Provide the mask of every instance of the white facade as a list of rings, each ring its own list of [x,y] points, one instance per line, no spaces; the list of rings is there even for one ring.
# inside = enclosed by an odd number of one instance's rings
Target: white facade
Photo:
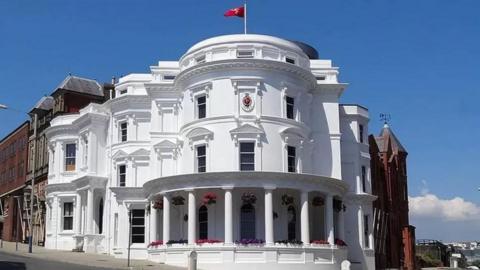
[[[349,260],[353,269],[374,269],[372,202],[367,133],[368,111],[360,106],[339,104],[339,98],[347,85],[337,81],[338,71],[329,60],[309,59],[302,49],[294,43],[270,36],[256,35],[229,35],[208,39],[195,45],[177,62],[159,62],[157,66],[151,66],[151,74],[130,74],[120,79],[115,88],[116,97],[103,104],[91,104],[76,114],[56,117],[47,131],[50,144],[50,172],[47,189],[47,230],[46,247],[54,249],[82,249],[87,252],[100,252],[126,258],[129,244],[129,212],[132,217],[131,258],[141,258],[168,264],[186,266],[188,253],[194,249],[198,254],[199,267],[203,269],[237,269],[267,267],[273,269],[339,269],[343,260]],[[246,245],[237,242],[243,238],[261,239],[263,243]],[[215,203],[204,204],[206,194],[216,196]],[[149,243],[158,240],[170,244],[148,247]],[[217,240],[221,243],[198,243],[199,239]],[[345,240],[347,246],[341,246],[335,239]],[[186,243],[174,243],[182,238]]]

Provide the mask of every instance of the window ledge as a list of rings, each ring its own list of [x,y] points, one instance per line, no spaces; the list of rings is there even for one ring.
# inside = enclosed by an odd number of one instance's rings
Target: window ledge
[[[77,171],[65,171],[60,174],[63,176],[73,176],[77,174]]]
[[[75,232],[72,230],[65,230],[57,234],[60,235],[67,235],[65,236],[71,235],[75,235]]]

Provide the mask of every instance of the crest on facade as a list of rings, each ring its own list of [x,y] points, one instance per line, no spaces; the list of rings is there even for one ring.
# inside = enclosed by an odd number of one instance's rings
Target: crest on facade
[[[245,93],[242,98],[241,102],[241,106],[244,111],[249,112],[253,110],[254,106],[254,102],[253,98],[248,94],[250,93]]]

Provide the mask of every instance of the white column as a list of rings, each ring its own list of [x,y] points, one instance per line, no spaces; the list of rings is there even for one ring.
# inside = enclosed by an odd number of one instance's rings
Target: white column
[[[265,190],[265,239],[266,245],[273,245],[274,241],[274,237],[273,218],[273,189],[267,188]]]
[[[338,214],[338,236],[341,240],[345,241],[345,223],[343,205],[343,200],[342,203],[342,208]]]
[[[93,189],[91,188],[90,187],[87,191],[87,216],[86,233],[88,234],[92,234],[94,233],[93,228],[93,219],[94,221],[93,212],[93,206],[94,202],[93,197]]]
[[[82,210],[81,201],[81,196],[80,192],[82,191],[78,191],[76,195],[75,210],[76,228],[76,234],[79,235],[81,234],[81,214]]]
[[[300,204],[301,210],[301,241],[305,244],[310,244],[310,240],[309,221],[309,210],[308,191],[302,191],[301,194],[301,200]]]
[[[97,172],[97,138],[96,134],[91,131],[88,134],[88,151],[87,155],[88,171],[93,174]]]
[[[334,244],[334,232],[333,213],[333,196],[329,194],[327,195],[326,196],[325,208],[326,218],[326,235],[329,243],[332,245]]]
[[[364,216],[362,206],[360,205],[358,209],[358,219],[359,241],[361,247],[364,248],[365,248],[364,234],[364,226],[363,222]]]
[[[164,194],[163,199],[163,235],[162,239],[164,244],[166,244],[170,239],[170,197],[168,194]]]
[[[193,190],[188,190],[188,244],[193,246],[196,242],[196,207],[195,194]]]
[[[157,209],[153,207],[153,204],[151,204],[150,207],[150,242],[158,240],[157,237]]]
[[[224,197],[225,203],[225,212],[224,216],[225,220],[225,230],[224,243],[227,244],[232,244],[233,242],[233,214],[232,193],[232,189],[228,188],[225,188],[225,199]]]

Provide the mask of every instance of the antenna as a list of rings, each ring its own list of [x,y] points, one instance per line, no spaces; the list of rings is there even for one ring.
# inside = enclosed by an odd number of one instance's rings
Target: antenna
[[[380,120],[384,122],[384,124],[388,124],[391,119],[391,115],[387,113],[380,113]]]

